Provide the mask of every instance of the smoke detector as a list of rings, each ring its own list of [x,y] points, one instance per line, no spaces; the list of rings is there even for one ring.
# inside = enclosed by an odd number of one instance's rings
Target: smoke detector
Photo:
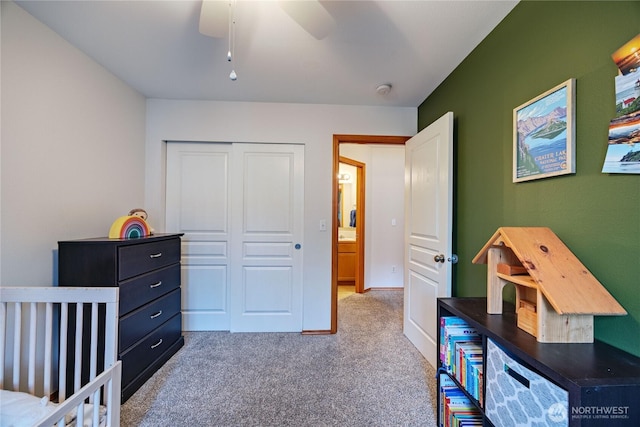
[[[386,95],[391,91],[392,85],[390,84],[381,84],[376,88],[376,92],[380,95]]]

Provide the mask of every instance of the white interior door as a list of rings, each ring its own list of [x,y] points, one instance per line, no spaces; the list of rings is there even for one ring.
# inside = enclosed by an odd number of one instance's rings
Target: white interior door
[[[229,330],[229,316],[230,256],[231,232],[230,197],[232,149],[232,144],[218,144],[169,142],[167,146],[166,203],[166,231],[184,233],[182,240],[182,299],[183,329],[188,331],[209,330]]]
[[[302,249],[303,187],[304,183],[303,168],[303,145],[257,144],[240,144],[235,147],[234,175],[232,264],[231,273],[231,332],[293,332],[302,330]]]
[[[295,249],[296,244],[302,244],[304,152],[303,146],[280,144],[167,143],[166,231],[184,233],[182,262],[183,328],[187,330],[280,331],[302,331],[302,250]]]
[[[453,113],[449,112],[442,117],[410,139],[406,144],[405,171],[405,252],[404,333],[429,362],[435,367],[438,353],[437,346],[438,323],[436,318],[437,306],[437,297],[451,296],[451,266],[455,259],[451,252],[452,237],[453,147]]]

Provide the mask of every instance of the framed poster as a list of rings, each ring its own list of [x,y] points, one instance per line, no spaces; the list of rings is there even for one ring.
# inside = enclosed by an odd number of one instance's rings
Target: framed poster
[[[513,110],[513,183],[575,173],[575,79],[570,79],[519,106]]]

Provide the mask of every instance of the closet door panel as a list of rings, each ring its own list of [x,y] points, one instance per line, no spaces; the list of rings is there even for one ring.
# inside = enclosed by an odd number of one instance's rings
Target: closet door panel
[[[167,176],[166,211],[167,229],[176,230],[184,234],[182,242],[183,326],[185,330],[229,330],[228,292],[229,282],[230,210],[230,171],[232,155],[232,144],[189,143],[171,142],[167,144]]]
[[[304,164],[304,146],[291,144],[197,143],[169,142],[167,146],[167,230],[184,233],[182,251],[183,316],[185,330],[226,330],[252,332],[265,331],[302,331],[302,251]]]
[[[232,250],[231,331],[256,331],[265,332],[302,330],[302,262],[303,168],[303,146],[283,144],[241,144],[234,149],[234,194],[243,195],[233,199],[234,237]]]

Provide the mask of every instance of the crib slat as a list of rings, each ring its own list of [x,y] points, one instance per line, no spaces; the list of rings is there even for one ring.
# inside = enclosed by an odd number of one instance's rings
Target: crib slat
[[[90,382],[96,377],[97,365],[98,336],[98,303],[92,303],[91,320],[91,332],[90,355]]]
[[[91,329],[90,356],[89,377],[89,381],[93,381],[96,376],[97,366],[98,338],[98,303],[92,303],[91,316]],[[90,398],[89,402],[92,403],[94,402],[94,394]]]
[[[76,306],[76,318],[75,323],[76,327],[75,342],[74,375],[74,384],[73,393],[77,392],[81,387],[81,379],[82,357],[82,336],[84,313],[84,304],[78,303]]]
[[[76,408],[76,426],[84,426],[84,402],[80,402]]]
[[[114,373],[103,388],[104,398],[107,408],[111,408],[115,410],[106,410],[106,416],[105,425],[110,426],[120,426],[120,408],[121,402],[120,398],[121,382],[121,370],[122,366],[121,362],[117,361],[114,364]]]
[[[22,318],[22,304],[19,303],[15,304],[14,317],[14,356],[13,361],[21,361],[21,340],[22,334],[21,330]],[[13,390],[19,390],[20,370],[20,363],[13,363]]]
[[[53,351],[52,347],[53,325],[53,303],[45,303],[45,326],[44,361],[44,368],[43,389],[45,396],[51,396],[52,386],[51,388],[52,366],[52,357]]]
[[[118,318],[118,303],[106,303],[105,326],[105,352],[104,357],[105,369],[115,363],[117,359],[118,326],[119,323]]]
[[[29,356],[28,375],[28,389],[30,394],[35,395],[35,384],[36,362],[36,347],[37,307],[37,303],[33,302],[30,305],[30,310],[29,331],[28,335],[29,345],[28,352]]]
[[[93,403],[92,421],[93,421],[91,425],[94,426],[99,426],[99,411],[100,407],[99,403],[101,402],[100,395],[101,397],[101,390],[99,387],[92,395],[90,402]]]
[[[59,402],[63,402],[66,397],[66,387],[67,369],[66,362],[67,358],[68,326],[68,303],[62,303],[60,307],[61,322],[60,325],[60,332],[59,353],[60,351],[59,364]]]

